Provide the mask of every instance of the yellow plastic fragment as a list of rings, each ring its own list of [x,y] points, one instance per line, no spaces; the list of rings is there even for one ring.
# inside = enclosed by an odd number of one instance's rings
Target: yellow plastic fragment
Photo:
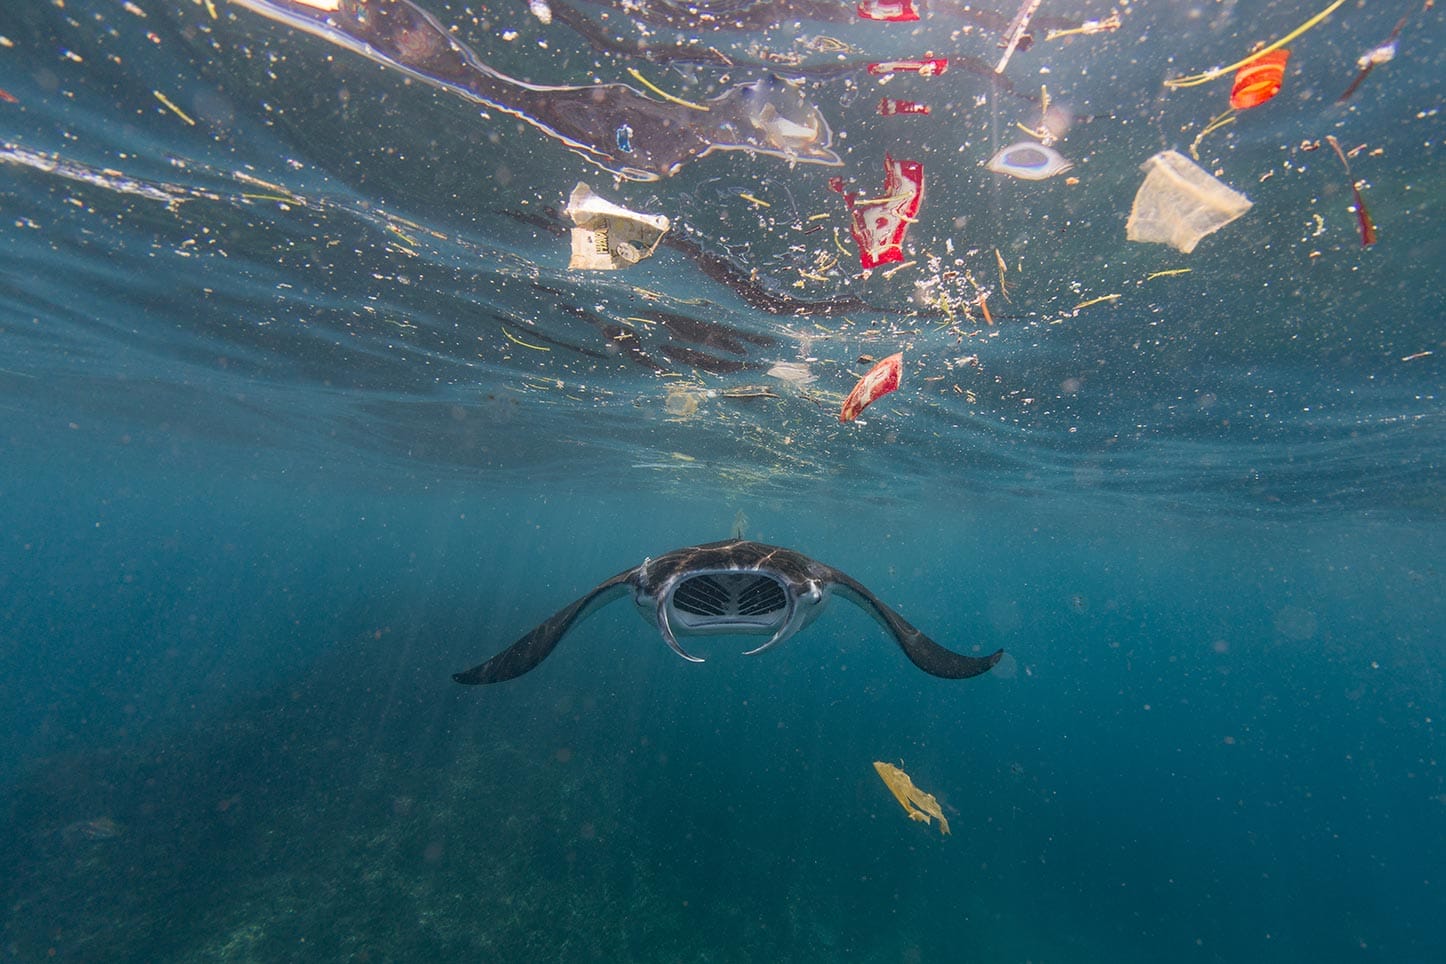
[[[1192,159],[1199,160],[1199,147],[1204,138],[1215,131],[1235,122],[1237,113],[1236,108],[1232,107],[1215,117],[1203,128],[1192,142],[1189,148]]]
[[[299,201],[298,197],[286,187],[254,176],[239,170],[232,174],[238,180],[252,185],[266,188],[278,194],[286,195],[290,201]]]
[[[179,117],[190,126],[196,126],[196,121],[188,115],[159,90],[154,90],[153,93],[157,100]]]
[[[909,776],[900,769],[888,763],[877,761],[872,764],[890,791],[904,808],[909,819],[929,824],[931,816],[939,821],[941,835],[947,835],[951,833],[948,823],[935,797],[917,788]]]
[[[503,326],[501,329],[504,335],[512,342],[522,347],[537,351],[546,352],[550,352],[552,348],[536,345],[523,341],[514,335]]]
[[[627,72],[636,80],[645,86],[648,90],[669,102],[703,112],[709,112],[710,108],[675,96],[666,92],[652,83],[635,68],[630,67]]]
[[[1064,29],[1052,29],[1046,34],[1045,41],[1050,41],[1073,35],[1086,35],[1117,30],[1123,25],[1117,13],[1112,13],[1109,17],[1099,20],[1087,21],[1076,27]]]
[[[1085,301],[1076,305],[1073,310],[1079,310],[1083,308],[1106,302],[1112,302],[1122,297],[1120,293],[1114,293]]]
[[[740,192],[739,197],[755,205],[766,208],[770,208],[772,204],[746,192]]]
[[[1240,60],[1229,65],[1185,77],[1169,79],[1164,82],[1167,88],[1174,89],[1197,86],[1233,72],[1240,67],[1261,56],[1287,45],[1316,26],[1337,9],[1343,5],[1346,0],[1335,0],[1331,4],[1293,31],[1270,44],[1255,50]]]
[[[909,200],[914,196],[914,192],[906,192],[889,196],[883,196],[876,198],[864,198],[856,199],[854,203],[855,207],[890,204]]]

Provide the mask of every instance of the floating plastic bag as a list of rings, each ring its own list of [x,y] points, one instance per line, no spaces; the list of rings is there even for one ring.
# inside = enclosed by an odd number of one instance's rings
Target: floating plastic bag
[[[779,362],[774,364],[767,370],[766,375],[792,384],[801,386],[817,381],[817,376],[812,373],[807,362]]]
[[[631,266],[652,255],[663,237],[670,228],[670,221],[666,216],[641,214],[612,203],[594,194],[586,183],[578,182],[564,211],[574,222],[570,268],[588,270],[613,270]]]
[[[1183,253],[1191,253],[1202,238],[1242,216],[1253,205],[1250,200],[1221,182],[1178,152],[1168,150],[1156,154],[1140,166],[1147,176],[1136,194],[1126,228],[1128,241],[1169,244]]]

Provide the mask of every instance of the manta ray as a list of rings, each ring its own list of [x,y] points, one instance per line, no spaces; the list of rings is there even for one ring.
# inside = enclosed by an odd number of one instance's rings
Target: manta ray
[[[676,549],[612,576],[531,630],[506,649],[472,669],[452,675],[456,682],[469,685],[501,682],[521,676],[538,666],[572,628],[603,606],[630,592],[641,615],[658,629],[664,642],[685,661],[704,662],[679,644],[679,635],[767,635],[767,641],[744,654],[751,655],[766,651],[812,623],[835,593],[859,606],[889,633],[914,665],[932,675],[955,680],[984,674],[1001,660],[1003,649],[979,658],[947,650],[922,633],[847,574],[790,549],[739,539],[730,540]]]

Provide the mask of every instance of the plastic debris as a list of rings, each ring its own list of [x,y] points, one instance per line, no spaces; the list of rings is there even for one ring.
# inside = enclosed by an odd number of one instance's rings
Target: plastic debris
[[[1047,87],[1042,85],[1040,97],[1040,121],[1034,128],[1028,127],[1020,122],[1015,122],[1018,128],[1047,147],[1064,137],[1068,132],[1073,123],[1073,115],[1070,110],[1052,102]]]
[[[889,22],[909,22],[921,19],[912,0],[863,0],[857,4],[857,15],[862,19]]]
[[[1252,206],[1252,202],[1220,181],[1179,153],[1168,150],[1156,154],[1140,166],[1147,176],[1137,192],[1126,227],[1128,241],[1168,244],[1183,253],[1191,253],[1202,238],[1218,230],[1241,216]]]
[[[902,72],[913,72],[918,74],[922,77],[930,77],[942,74],[946,71],[948,64],[948,58],[929,58],[920,60],[899,60],[869,63],[866,68],[871,75],[881,75]]]
[[[1397,51],[1397,42],[1402,31],[1409,19],[1409,14],[1400,18],[1387,39],[1364,53],[1357,60],[1358,73],[1350,84],[1338,99],[1337,104],[1349,99],[1375,67],[1392,61]]]
[[[815,114],[807,118],[807,123],[801,123],[784,116],[773,103],[764,103],[749,114],[749,119],[756,130],[762,132],[767,143],[790,157],[803,153],[826,137],[827,129],[820,116]]]
[[[1270,52],[1286,46],[1317,26],[1344,4],[1347,0],[1335,0],[1294,30],[1242,59],[1231,64],[1183,77],[1167,79],[1164,83],[1168,89],[1177,89],[1199,86],[1231,73]]]
[[[843,196],[851,215],[851,233],[859,249],[861,268],[868,270],[885,263],[903,262],[902,243],[908,227],[916,218],[923,192],[923,165],[919,162],[906,160],[898,161],[885,154],[885,180],[881,196],[863,199],[855,192],[845,192],[842,178],[831,178],[829,187]]]
[[[839,417],[840,423],[847,423],[854,420],[867,406],[881,397],[898,389],[901,383],[903,353],[896,353],[880,361],[860,379],[843,403]]]
[[[817,381],[817,376],[812,373],[807,362],[779,362],[774,364],[767,370],[766,375],[795,385],[805,385]]]
[[[689,385],[674,383],[668,386],[664,407],[667,414],[676,418],[688,418],[696,414],[700,404],[707,396],[705,391]]]
[[[1004,36],[999,42],[998,46],[1005,50],[995,69],[995,74],[1002,74],[1016,49],[1027,50],[1033,38],[1027,33],[1029,22],[1043,0],[1024,0],[1018,11],[1008,27]]]
[[[1083,22],[1076,27],[1061,29],[1050,29],[1045,37],[1046,41],[1050,41],[1076,35],[1089,35],[1106,32],[1110,32],[1120,29],[1122,22],[1117,12],[1112,12],[1110,16],[1100,20],[1092,20]]]
[[[743,385],[722,389],[717,392],[719,397],[737,400],[764,399],[778,399],[782,397],[765,385]]]
[[[876,112],[881,116],[892,116],[900,114],[929,115],[931,111],[929,105],[918,102],[885,97],[880,100]]]
[[[885,762],[876,761],[873,765],[882,780],[904,809],[910,820],[930,824],[931,817],[938,820],[941,835],[951,835],[949,825],[936,798],[916,787],[909,776],[899,768]]]
[[[1352,179],[1352,187],[1355,209],[1360,230],[1362,247],[1368,247],[1377,241],[1377,231],[1359,188],[1359,182],[1353,179],[1347,154],[1341,149],[1339,142],[1334,135],[1327,135],[1327,141],[1342,163],[1348,177]]]
[[[1193,140],[1189,147],[1190,156],[1197,161],[1200,159],[1199,148],[1204,139],[1212,133],[1236,122],[1239,110],[1232,106],[1213,118],[1204,126]]]
[[[587,184],[580,182],[574,188],[564,211],[573,221],[570,268],[586,270],[613,270],[631,266],[651,256],[671,226],[667,216],[637,213],[610,202],[593,193]]]
[[[488,64],[452,31],[411,0],[235,0],[234,4],[392,68],[463,99],[519,119],[620,179],[650,181],[676,174],[685,164],[720,151],[739,151],[783,158],[789,162],[841,166],[843,161],[831,148],[832,132],[822,114],[795,85],[773,75],[732,87],[700,104],[662,90],[633,67],[627,72],[655,97],[618,82],[582,86],[536,85],[507,75]],[[560,14],[549,1],[531,9]]]
[[[1048,146],[1024,140],[999,151],[986,165],[988,170],[1026,180],[1043,180],[1072,169],[1073,163]]]
[[[1284,70],[1290,56],[1288,49],[1280,48],[1260,55],[1241,66],[1236,73],[1230,98],[1231,107],[1240,110],[1256,107],[1273,98],[1282,87]]]

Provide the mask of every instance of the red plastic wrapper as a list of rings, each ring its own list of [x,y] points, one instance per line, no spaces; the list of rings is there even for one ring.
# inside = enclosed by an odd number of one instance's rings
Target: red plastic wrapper
[[[1230,106],[1238,110],[1244,110],[1258,106],[1273,98],[1282,87],[1285,68],[1290,56],[1289,50],[1282,48],[1255,57],[1237,70],[1230,99]]]
[[[905,22],[916,21],[920,19],[912,0],[862,0],[857,6],[858,16],[862,19],[891,22]]]
[[[896,353],[880,361],[861,378],[843,403],[839,417],[840,423],[846,423],[855,419],[867,406],[881,397],[898,389],[901,383],[903,353]]]
[[[932,77],[943,73],[947,68],[948,62],[947,58],[930,58],[921,60],[902,60],[871,63],[867,65],[868,72],[873,75],[880,75],[901,72],[914,72],[923,77]]]
[[[930,115],[930,108],[927,104],[906,100],[902,100],[885,97],[879,101],[877,111],[880,116],[890,116],[902,114]]]
[[[859,249],[861,268],[871,269],[881,264],[903,261],[902,243],[909,225],[916,219],[923,193],[923,166],[921,162],[905,160],[899,161],[886,154],[884,186],[879,196],[861,199],[857,192],[846,192],[841,178],[831,178],[829,187],[842,195],[851,215],[851,234]]]

